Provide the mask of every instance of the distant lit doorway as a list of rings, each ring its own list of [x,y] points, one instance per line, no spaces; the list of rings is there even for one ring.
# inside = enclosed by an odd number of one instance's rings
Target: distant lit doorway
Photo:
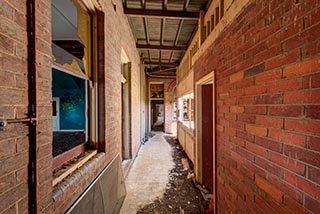
[[[151,130],[154,131],[162,131],[163,133],[164,129],[165,114],[164,105],[164,101],[162,100],[152,100],[151,103]]]

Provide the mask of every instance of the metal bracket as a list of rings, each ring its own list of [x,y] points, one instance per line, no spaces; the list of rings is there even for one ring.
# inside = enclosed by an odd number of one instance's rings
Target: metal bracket
[[[0,117],[0,131],[3,131],[7,125],[7,121],[2,117]]]

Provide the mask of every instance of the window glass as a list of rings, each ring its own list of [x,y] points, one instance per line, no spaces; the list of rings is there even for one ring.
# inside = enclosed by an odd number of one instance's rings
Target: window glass
[[[55,169],[75,157],[85,152],[89,147],[89,116],[93,108],[90,108],[93,103],[90,99],[90,82],[94,79],[91,72],[92,58],[91,48],[92,40],[91,35],[92,31],[91,20],[91,15],[75,1],[52,0],[52,52],[54,59],[52,70],[52,90],[53,112],[52,120],[53,132],[53,168]]]

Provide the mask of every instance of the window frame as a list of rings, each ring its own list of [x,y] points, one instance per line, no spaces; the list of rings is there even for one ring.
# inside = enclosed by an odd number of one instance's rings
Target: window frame
[[[178,98],[178,121],[186,127],[192,129],[196,128],[194,126],[194,92],[190,92],[190,93],[184,95]]]
[[[62,166],[70,161],[70,159],[58,167],[54,167],[55,158],[53,158],[53,187],[80,167],[99,152],[105,152],[105,132],[104,134],[105,127],[104,123],[105,101],[103,100],[105,92],[104,91],[104,61],[99,63],[103,63],[102,65],[98,64],[98,55],[104,55],[104,46],[100,44],[104,44],[104,13],[100,11],[91,12],[78,0],[71,2],[76,6],[77,10],[82,10],[82,12],[87,13],[90,18],[89,22],[90,22],[88,33],[89,44],[85,53],[88,54],[87,59],[88,60],[86,70],[80,73],[70,68],[55,62],[51,63],[53,68],[71,75],[85,80],[85,94],[86,104],[85,108],[86,126],[86,136],[84,144],[86,145],[85,150],[79,155],[78,155],[72,159],[77,158],[78,160],[65,169],[61,170]]]

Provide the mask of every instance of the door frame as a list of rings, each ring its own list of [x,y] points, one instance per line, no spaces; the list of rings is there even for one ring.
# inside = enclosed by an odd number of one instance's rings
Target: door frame
[[[152,106],[152,101],[157,100],[163,101],[164,107],[164,114],[166,114],[165,107],[166,109],[165,98],[165,86],[164,82],[155,82],[151,81],[153,82],[148,82],[147,87],[148,87],[147,91],[148,91],[147,97],[148,101],[148,105],[147,109],[148,109],[147,127],[148,132],[151,132],[152,130],[152,109],[151,104]],[[163,85],[164,93],[164,94],[163,98],[152,98],[151,95],[151,85]],[[164,115],[164,133],[166,130],[166,120]]]
[[[121,85],[121,133],[122,131],[121,138],[121,151],[122,161],[130,159],[132,159],[132,137],[131,139],[132,131],[132,125],[131,108],[132,106],[131,101],[132,103],[131,96],[131,62],[126,62],[128,63],[122,63],[122,67],[123,71]]]
[[[213,189],[214,209],[214,213],[218,212],[217,211],[217,178],[216,147],[216,123],[215,116],[216,118],[215,89],[215,71],[213,70],[208,74],[201,78],[200,80],[196,81],[195,88],[196,112],[196,116],[195,118],[196,122],[195,126],[196,152],[196,162],[195,166],[196,176],[197,180],[202,183],[203,176],[202,171],[202,132],[201,128],[202,120],[202,95],[201,86],[208,84],[213,84],[212,90],[213,100],[212,108],[213,114],[213,131],[212,129],[213,137]]]
[[[154,111],[153,107],[153,103],[156,105],[154,105],[155,107],[158,103],[158,106],[160,103],[160,105],[162,104],[164,109],[163,112],[164,115],[163,118],[164,116],[163,120],[164,118],[163,123],[164,121],[163,126],[163,132],[165,132],[165,103],[163,99],[161,100],[150,100],[150,128],[152,132],[153,130],[153,109]]]
[[[53,131],[60,131],[60,98],[58,97],[52,97],[52,102],[56,102],[56,116],[52,116],[52,121],[54,121],[54,117],[58,119],[57,129],[54,129],[53,123],[52,126]]]

